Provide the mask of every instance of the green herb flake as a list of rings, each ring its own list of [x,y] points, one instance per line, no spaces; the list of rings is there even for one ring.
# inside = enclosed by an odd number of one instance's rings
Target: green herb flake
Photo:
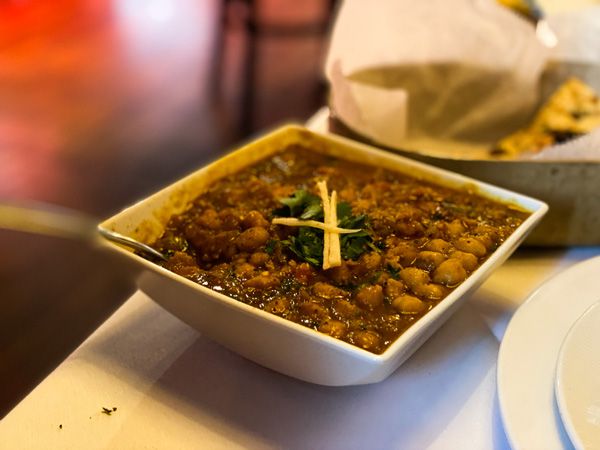
[[[398,269],[397,269],[393,266],[389,264],[387,265],[387,269],[392,277],[392,278],[397,280],[399,279],[399,275],[402,269],[402,268],[400,265]]]
[[[310,264],[317,266],[322,266],[323,259],[324,231],[310,227],[299,227],[298,234],[297,236],[291,236],[287,239],[279,242],[289,249],[299,257]]]
[[[265,248],[265,252],[270,255],[272,254],[277,244],[277,242],[278,241],[272,240],[267,243]]]
[[[321,201],[319,197],[309,194],[305,189],[301,189],[294,192],[291,197],[279,200],[284,206],[273,211],[273,216],[286,217],[294,217],[305,220],[312,219],[316,219],[323,216],[322,208],[320,203]]]
[[[117,411],[117,409],[118,408],[114,407],[111,409],[104,407],[102,407],[102,413],[108,415],[108,416],[112,415],[113,412]]]

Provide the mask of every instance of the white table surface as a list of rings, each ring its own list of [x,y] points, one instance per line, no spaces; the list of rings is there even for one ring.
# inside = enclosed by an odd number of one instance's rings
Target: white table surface
[[[262,449],[503,449],[509,447],[499,413],[496,391],[496,365],[500,340],[513,313],[542,282],[568,266],[600,254],[600,246],[557,250],[520,249],[475,292],[468,302],[422,347],[401,367],[386,380],[378,384],[350,387],[324,387],[296,380],[269,370],[236,355],[207,339],[155,304],[141,292],[136,293],[68,358],[0,422],[0,447],[14,449],[232,449],[239,448]],[[117,408],[109,415],[103,413],[103,408]]]

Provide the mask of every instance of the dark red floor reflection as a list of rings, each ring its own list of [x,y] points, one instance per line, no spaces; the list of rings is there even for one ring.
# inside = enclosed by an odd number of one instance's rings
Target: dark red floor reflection
[[[73,208],[103,219],[222,154],[250,134],[288,120],[304,121],[323,103],[322,62],[331,5],[328,1],[177,0],[56,0],[49,2],[29,0],[2,0],[0,8],[0,201],[43,201]],[[3,308],[0,324],[0,418],[64,358],[131,293],[130,281],[105,258],[79,243],[0,230],[0,303]]]

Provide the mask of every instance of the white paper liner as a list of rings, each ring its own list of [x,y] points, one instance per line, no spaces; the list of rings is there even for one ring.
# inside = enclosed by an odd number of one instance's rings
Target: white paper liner
[[[558,38],[558,45],[550,50],[536,37],[534,24],[493,0],[378,0],[377,7],[360,0],[345,0],[340,7],[333,29],[325,67],[331,90],[330,104],[335,114],[344,124],[365,137],[386,146],[440,157],[478,159],[493,159],[488,153],[495,142],[528,123],[544,100],[570,73],[578,76],[600,93],[600,7],[565,13],[547,19]],[[593,148],[596,144],[595,137],[573,140],[569,147]],[[599,160],[597,152],[578,151],[571,153],[575,159]],[[548,157],[566,159],[563,143],[556,152],[544,151],[537,159]],[[548,76],[548,67],[553,67]]]

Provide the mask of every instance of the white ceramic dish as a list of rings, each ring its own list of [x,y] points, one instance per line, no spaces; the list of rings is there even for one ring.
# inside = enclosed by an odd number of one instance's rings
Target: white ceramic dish
[[[585,449],[600,448],[600,302],[597,302],[584,313],[570,329],[561,347],[558,358],[556,373],[555,393],[560,415],[568,435],[574,446],[578,449]]]
[[[554,388],[557,359],[563,340],[574,322],[592,305],[598,301],[598,274],[600,270],[600,257],[596,257],[575,265],[546,282],[527,299],[511,319],[502,340],[499,352],[497,378],[500,412],[508,440],[513,449],[566,449],[573,447],[565,430],[555,401]]]
[[[477,271],[437,306],[408,330],[383,355],[376,355],[312,330],[252,307],[210,290],[161,268],[117,246],[111,246],[129,259],[133,259],[141,270],[138,279],[139,288],[169,311],[213,340],[253,361],[280,372],[306,381],[326,385],[350,385],[371,383],[383,380],[405,361],[463,302],[517,247],[546,212],[547,206],[542,202],[370,147],[344,138],[313,133],[301,127],[292,125],[283,127],[234,152],[105,221],[100,226],[131,236],[144,242],[150,242],[158,237],[170,214],[181,212],[187,203],[213,181],[264,158],[293,143],[305,144],[318,151],[371,165],[383,165],[390,168],[419,175],[445,185],[474,187],[482,194],[496,199],[514,203],[533,213],[494,253]]]

